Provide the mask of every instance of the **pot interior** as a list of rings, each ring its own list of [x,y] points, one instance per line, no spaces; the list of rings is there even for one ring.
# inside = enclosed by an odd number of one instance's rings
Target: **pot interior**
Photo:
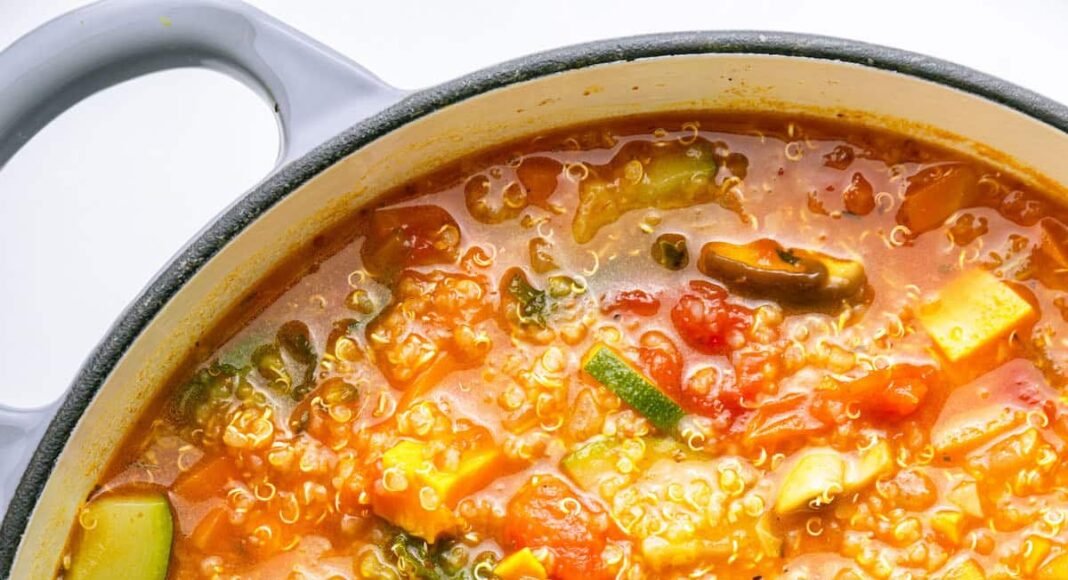
[[[191,351],[199,337],[239,304],[246,292],[284,258],[358,208],[413,177],[462,156],[532,134],[607,118],[672,111],[773,111],[836,119],[902,132],[1000,164],[1054,192],[1068,184],[1068,168],[1060,154],[1068,149],[1068,135],[1013,109],[961,91],[918,78],[859,65],[824,59],[748,54],[702,54],[652,58],[582,68],[509,85],[448,106],[397,128],[345,157],[292,192],[234,238],[175,295],[128,350],[85,413],[56,464],[24,536],[12,573],[14,578],[50,578],[64,547],[72,520],[124,436],[159,389]]]

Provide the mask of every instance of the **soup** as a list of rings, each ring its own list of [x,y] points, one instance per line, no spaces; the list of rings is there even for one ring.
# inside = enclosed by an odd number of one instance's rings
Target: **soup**
[[[351,219],[261,285],[191,359],[135,428],[81,511],[58,574],[65,578],[542,578],[743,577],[747,578],[1068,577],[1068,469],[1063,461],[1068,427],[1062,390],[1068,371],[1068,214],[1004,170],[899,135],[804,118],[709,114],[624,120],[538,136],[460,162],[414,181]]]

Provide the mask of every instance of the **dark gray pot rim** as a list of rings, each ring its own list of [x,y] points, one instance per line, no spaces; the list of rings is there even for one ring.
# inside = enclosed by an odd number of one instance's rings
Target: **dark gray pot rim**
[[[278,170],[227,210],[176,256],[122,314],[80,369],[69,392],[45,434],[19,484],[0,528],[0,578],[9,576],[18,545],[35,506],[57,460],[79,419],[124,353],[170,298],[210,260],[222,247],[275,204],[311,178],[363,146],[405,124],[447,106],[491,90],[564,71],[607,63],[657,57],[714,53],[763,54],[842,61],[921,78],[989,99],[1068,133],[1068,107],[1022,87],[960,65],[906,51],[849,40],[794,33],[747,31],[697,31],[639,36],[586,43],[534,54],[496,65],[411,95],[398,103],[340,133],[301,158]]]

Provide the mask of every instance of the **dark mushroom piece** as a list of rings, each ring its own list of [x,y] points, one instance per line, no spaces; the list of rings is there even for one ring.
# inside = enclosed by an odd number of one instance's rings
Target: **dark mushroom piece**
[[[659,236],[655,241],[652,247],[652,257],[658,264],[671,271],[677,271],[685,268],[689,262],[689,255],[686,243],[686,238],[679,234],[671,233],[667,233]]]
[[[702,247],[697,268],[705,275],[723,282],[733,290],[765,298],[771,298],[788,304],[821,306],[840,301],[855,301],[862,297],[867,282],[863,266],[856,261],[845,260],[808,250],[783,248],[778,242],[770,239],[761,239],[742,245],[725,242],[709,242]]]

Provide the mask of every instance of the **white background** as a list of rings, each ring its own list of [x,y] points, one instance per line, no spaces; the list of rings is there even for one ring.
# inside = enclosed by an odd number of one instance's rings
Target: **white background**
[[[237,82],[211,72],[184,70],[152,75],[104,92],[84,101],[44,130],[0,172],[0,404],[38,406],[58,397],[90,350],[129,301],[200,227],[270,170],[278,147],[275,123],[265,104]],[[982,1],[898,0],[893,2],[728,0],[601,2],[573,0],[386,1],[346,0],[255,0],[256,5],[355,59],[394,85],[411,89],[434,84],[499,61],[570,43],[648,32],[702,29],[756,29],[802,31],[853,38],[917,51],[965,64],[1068,103],[1068,2],[1055,0]],[[85,3],[80,0],[0,0],[0,48],[54,16]]]

